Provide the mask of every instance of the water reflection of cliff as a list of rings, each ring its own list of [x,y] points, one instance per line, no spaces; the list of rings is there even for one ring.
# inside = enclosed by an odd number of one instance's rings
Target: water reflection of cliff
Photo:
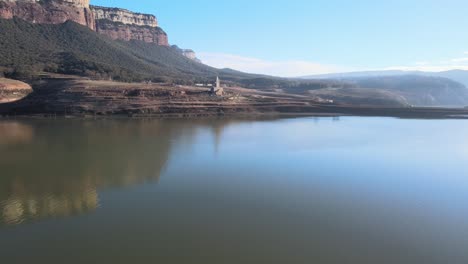
[[[42,120],[23,122],[2,122],[0,126],[0,134],[9,136],[0,142],[0,167],[2,171],[0,178],[0,206],[2,214],[1,221],[5,224],[15,224],[30,220],[74,215],[94,210],[98,207],[98,189],[127,186],[148,181],[157,181],[169,155],[171,139],[175,135],[170,126],[165,126],[160,122],[130,121],[92,121]]]
[[[158,181],[170,154],[172,144],[183,142],[184,146],[190,145],[199,127],[208,127],[214,131],[214,136],[218,138],[224,126],[230,121],[208,120],[203,121],[113,120],[86,121],[80,120],[35,120],[31,121],[0,121],[0,135],[9,135],[0,142],[0,167],[2,172],[0,178],[0,225],[17,224],[39,219],[77,215],[92,211],[99,207],[99,196],[98,191],[107,188],[129,186],[142,183]]]
[[[20,143],[27,143],[31,141],[33,137],[33,132],[31,127],[27,125],[22,124],[18,122],[10,121],[4,121],[0,123],[0,146],[13,144]]]

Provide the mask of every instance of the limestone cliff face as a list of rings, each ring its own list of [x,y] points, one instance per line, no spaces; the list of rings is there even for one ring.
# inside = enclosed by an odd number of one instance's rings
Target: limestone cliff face
[[[113,39],[119,39],[128,41],[133,40],[138,40],[159,45],[169,46],[167,34],[158,26],[157,18],[153,15],[135,13],[124,9],[90,6],[89,0],[0,0],[0,18],[9,19],[17,17],[32,23],[47,24],[59,24],[70,20],[86,26],[99,33],[107,36]]]
[[[72,6],[84,8],[89,8],[89,0],[59,0],[56,2],[61,2],[65,4],[68,4]],[[37,0],[4,0],[4,2],[13,2],[32,3],[50,2],[52,1]]]
[[[189,59],[197,62],[201,63],[201,60],[198,59],[196,53],[191,49],[182,49],[177,46],[178,45],[173,45],[172,48],[179,53]]]
[[[101,20],[96,20],[96,31],[101,34],[109,37],[115,40],[126,40],[124,41],[136,40],[143,41],[148,43],[152,43],[163,46],[168,46],[168,39],[167,35],[161,28],[157,27],[153,27],[132,25],[115,22],[108,20],[103,19]]]
[[[130,25],[143,26],[154,27],[158,27],[158,23],[156,18],[154,15],[135,13],[125,9],[115,8],[102,7],[98,6],[90,6],[93,12],[96,20],[101,20],[103,19]]]
[[[184,51],[183,49],[183,55],[188,58],[192,60],[196,60],[197,58],[196,54],[193,50],[189,49],[185,49]]]
[[[0,0],[0,18],[9,19],[17,17],[33,23],[48,24],[59,24],[70,20],[88,27],[94,30],[95,28],[95,21],[94,16],[89,6],[89,0],[50,0],[46,1],[32,0]]]
[[[155,16],[151,15],[136,13],[123,9],[115,8],[110,8],[95,6],[91,6],[96,22],[96,31],[113,39],[119,39],[128,41],[133,40],[138,40],[164,46],[169,46],[167,34],[159,27]]]

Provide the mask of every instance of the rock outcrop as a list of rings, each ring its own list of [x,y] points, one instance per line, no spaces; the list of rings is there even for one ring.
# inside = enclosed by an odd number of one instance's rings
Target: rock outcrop
[[[173,45],[172,48],[182,55],[191,60],[201,63],[201,60],[198,59],[196,53],[191,49],[182,49],[177,46],[178,45]]]
[[[60,0],[55,3],[60,2],[64,4],[68,4],[72,6],[83,8],[89,8],[89,3],[91,2],[88,0]],[[45,3],[52,2],[54,1],[35,0],[4,0],[4,2],[13,2],[32,3]]]
[[[60,24],[70,20],[86,26],[99,33],[107,36],[113,39],[119,39],[127,41],[134,40],[138,40],[159,45],[165,46],[169,45],[167,34],[158,26],[158,21],[154,15],[135,13],[124,9],[93,6],[89,6],[89,0],[0,0],[0,18],[7,19],[11,19],[17,17],[32,23],[47,24]]]
[[[22,19],[33,23],[48,24],[59,24],[70,20],[95,30],[95,22],[93,14],[89,6],[89,0],[50,0],[46,1],[36,0],[0,0],[0,18],[9,19],[14,17],[18,17]]]
[[[10,102],[19,100],[25,97],[31,93],[33,92],[31,86],[23,82],[15,80],[3,78],[0,77],[0,103]]]
[[[140,26],[115,22],[109,20],[103,19],[101,20],[96,20],[96,31],[101,34],[109,37],[115,40],[126,40],[124,41],[136,40],[143,41],[148,43],[152,43],[163,46],[169,46],[167,34],[160,28],[156,27]]]
[[[116,8],[112,8],[97,6],[90,6],[93,12],[96,20],[100,20],[104,19],[112,21],[130,25],[143,26],[154,27],[158,27],[158,22],[155,16],[153,15],[137,13],[124,9]]]
[[[113,39],[119,39],[128,41],[133,40],[138,40],[163,46],[169,46],[167,34],[158,26],[157,18],[153,15],[135,13],[128,10],[116,8],[111,8],[96,6],[91,6],[96,22],[96,31]]]
[[[198,59],[197,58],[196,54],[193,50],[189,49],[184,49],[183,51],[183,55],[188,58],[194,60]]]

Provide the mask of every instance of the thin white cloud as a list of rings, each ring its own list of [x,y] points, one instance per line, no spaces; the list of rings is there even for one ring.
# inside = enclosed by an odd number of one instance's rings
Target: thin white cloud
[[[468,57],[464,56],[465,57],[454,58],[446,60],[433,62],[423,62],[425,63],[417,62],[413,65],[407,66],[400,66],[388,67],[382,70],[391,70],[414,71],[438,72],[444,71],[455,70],[468,70]],[[464,52],[465,55],[468,55],[468,52]]]
[[[423,66],[428,65],[431,63],[426,61],[422,61],[420,62],[416,62],[415,65]]]
[[[232,69],[250,73],[262,74],[285,77],[293,77],[317,74],[323,74],[344,71],[346,70],[344,68],[305,61],[296,60],[280,61],[276,61],[264,60],[256,58],[240,56],[231,54],[202,52],[197,55],[205,64],[218,68],[230,68]]]
[[[468,57],[462,57],[464,58],[459,58],[451,59],[451,62],[468,62]]]
[[[391,70],[412,71],[417,71],[434,72],[438,72],[454,70],[467,70],[468,72],[468,65],[433,65],[421,66],[415,65],[417,66],[395,66],[383,68],[377,70]]]
[[[468,70],[468,57],[462,57],[449,59],[442,61],[420,61],[409,65],[395,66],[379,68],[354,68],[323,64],[306,61],[294,60],[278,61],[258,59],[258,58],[240,56],[231,54],[202,52],[197,55],[205,64],[218,68],[229,68],[245,72],[285,77],[294,77],[312,75],[317,75],[331,73],[362,71],[381,71],[390,70],[413,71],[438,72],[453,70]],[[463,53],[468,55],[468,51]]]

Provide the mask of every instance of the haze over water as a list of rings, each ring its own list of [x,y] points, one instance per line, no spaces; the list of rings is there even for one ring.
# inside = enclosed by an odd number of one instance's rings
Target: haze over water
[[[386,118],[343,117],[339,118],[310,118],[255,120],[216,119],[194,120],[1,120],[0,127],[0,252],[2,263],[289,263],[468,263],[468,175],[466,167],[468,160],[468,120],[409,120]]]

